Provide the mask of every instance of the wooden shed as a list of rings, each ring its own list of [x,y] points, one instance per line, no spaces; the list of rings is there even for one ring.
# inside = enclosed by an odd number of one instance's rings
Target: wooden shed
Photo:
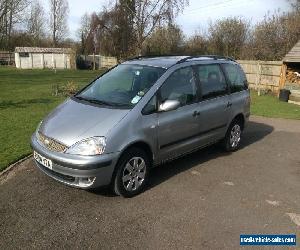
[[[289,102],[293,102],[297,104],[300,104],[300,39],[295,45],[286,55],[283,59],[283,65],[282,84],[282,88],[289,89],[291,92],[290,98]]]
[[[290,64],[296,63],[300,64],[300,39],[296,44],[286,55],[283,60],[285,63]]]
[[[45,68],[64,69],[70,69],[74,66],[75,62],[71,62],[76,59],[72,54],[72,50],[69,48],[51,48],[29,47],[15,47],[15,64],[17,68],[26,69],[41,69]]]

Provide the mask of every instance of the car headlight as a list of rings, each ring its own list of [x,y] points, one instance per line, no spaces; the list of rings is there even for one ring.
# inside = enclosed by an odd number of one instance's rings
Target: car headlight
[[[78,155],[92,156],[93,155],[100,155],[104,152],[106,144],[105,139],[105,137],[90,137],[92,138],[85,139],[76,143],[73,145],[68,149],[67,149],[65,153],[69,154]]]
[[[42,124],[43,120],[41,121],[40,122],[37,127],[35,133],[38,134],[38,132]]]

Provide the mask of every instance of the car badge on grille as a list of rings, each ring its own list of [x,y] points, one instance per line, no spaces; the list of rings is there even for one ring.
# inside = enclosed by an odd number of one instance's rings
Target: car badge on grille
[[[46,136],[39,132],[39,140],[43,145],[44,146],[50,150],[56,152],[64,152],[67,148],[68,147],[50,138],[47,138]]]

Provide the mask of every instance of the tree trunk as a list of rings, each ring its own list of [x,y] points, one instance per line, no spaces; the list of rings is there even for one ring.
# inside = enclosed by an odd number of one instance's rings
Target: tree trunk
[[[52,30],[53,34],[53,47],[56,47],[57,42],[56,39],[56,3],[57,5],[56,0],[54,0],[53,3],[53,32]]]
[[[11,37],[12,25],[13,13],[12,6],[11,6],[9,18],[8,34],[7,41],[7,48],[10,49],[11,49]]]

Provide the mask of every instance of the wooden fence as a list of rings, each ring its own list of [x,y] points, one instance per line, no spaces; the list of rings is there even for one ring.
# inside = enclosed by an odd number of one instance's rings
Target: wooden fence
[[[286,68],[282,61],[256,61],[240,60],[239,62],[246,74],[249,85],[249,87],[258,91],[265,90],[270,90],[275,93],[278,93],[280,89],[284,86],[285,72]]]
[[[15,63],[15,59],[14,54],[13,52],[5,51],[0,51],[0,65],[13,65]]]
[[[100,67],[110,68],[116,66],[114,65],[118,64],[117,58],[115,57],[99,56],[99,61]]]
[[[79,56],[83,61],[89,65],[92,65],[90,66],[92,69],[109,68],[110,68],[118,64],[117,58],[116,57],[112,57],[97,55],[79,55]]]

